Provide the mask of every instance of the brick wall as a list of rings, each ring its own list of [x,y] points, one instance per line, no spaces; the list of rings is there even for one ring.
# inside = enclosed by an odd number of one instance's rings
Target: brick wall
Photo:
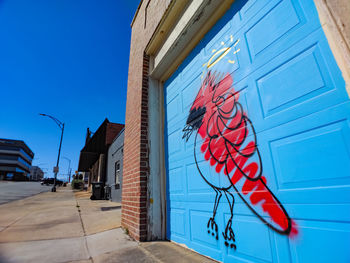
[[[148,147],[148,74],[149,58],[144,55],[144,51],[151,37],[162,17],[170,1],[158,0],[143,0],[141,3],[132,25],[132,30],[129,65],[128,82],[125,129],[123,171],[122,206],[122,226],[128,230],[131,237],[137,240],[142,241],[146,240],[147,234],[147,180],[149,172]]]

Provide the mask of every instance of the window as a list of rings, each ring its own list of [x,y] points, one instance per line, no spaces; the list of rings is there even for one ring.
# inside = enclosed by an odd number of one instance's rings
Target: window
[[[120,161],[117,161],[115,164],[115,189],[120,189]]]

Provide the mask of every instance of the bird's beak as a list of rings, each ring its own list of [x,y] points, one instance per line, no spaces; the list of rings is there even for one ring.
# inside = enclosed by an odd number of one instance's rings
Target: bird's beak
[[[206,112],[206,107],[197,107],[199,108],[195,108],[191,109],[185,126],[183,130],[183,139],[185,138],[187,142],[191,135],[194,130],[198,130],[202,124],[202,122],[204,115]]]
[[[183,131],[183,134],[182,139],[186,139],[186,143],[187,142],[191,135],[193,131],[193,129],[192,125],[188,124],[187,123],[185,127],[184,127],[182,131]]]

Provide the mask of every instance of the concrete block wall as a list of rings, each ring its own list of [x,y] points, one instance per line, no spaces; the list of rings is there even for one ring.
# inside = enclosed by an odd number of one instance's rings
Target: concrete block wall
[[[110,186],[111,188],[111,195],[110,200],[114,202],[121,202],[121,199],[122,187],[116,189],[115,185],[116,183],[115,165],[119,160],[121,172],[123,169],[123,153],[124,135],[124,131],[121,131],[114,140],[110,146],[108,150],[107,165],[107,179],[106,184]],[[122,172],[120,174],[120,178],[119,178],[121,185],[123,181],[122,178]]]

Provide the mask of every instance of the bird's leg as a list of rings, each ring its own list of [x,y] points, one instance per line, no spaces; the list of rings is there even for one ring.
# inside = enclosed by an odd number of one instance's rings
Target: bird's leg
[[[216,194],[214,206],[213,211],[213,215],[209,220],[207,224],[208,232],[208,234],[212,234],[213,237],[214,235],[217,241],[218,239],[218,227],[215,221],[215,218],[217,210],[220,200],[222,196],[222,195],[221,191],[214,188],[213,189],[215,190]]]
[[[227,223],[225,228],[225,232],[222,233],[225,240],[225,246],[230,246],[228,247],[232,248],[236,249],[236,245],[234,244],[235,240],[235,237],[232,227],[233,209],[235,200],[233,194],[227,191],[224,191],[224,193],[228,202],[230,209],[230,217]],[[232,199],[232,201],[230,200]],[[231,199],[230,198],[231,196]]]

